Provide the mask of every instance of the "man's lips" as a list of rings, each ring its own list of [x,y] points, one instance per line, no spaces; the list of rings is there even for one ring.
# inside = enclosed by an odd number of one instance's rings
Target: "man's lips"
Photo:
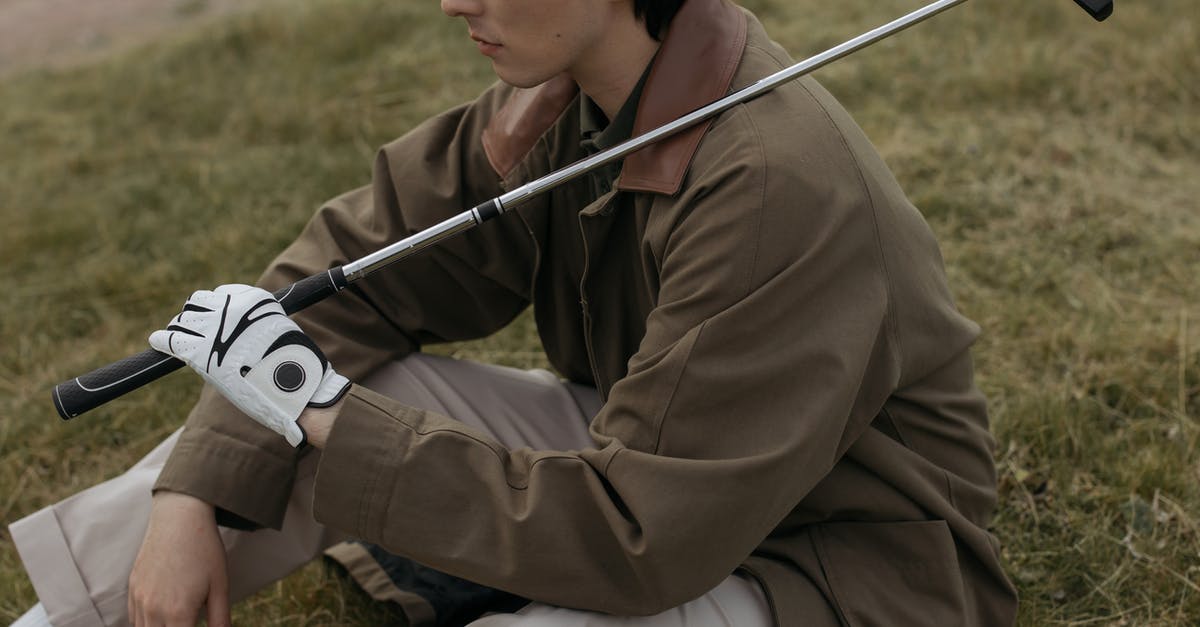
[[[470,37],[473,41],[475,41],[480,52],[486,56],[494,56],[499,52],[502,47],[502,45],[483,38],[471,32]]]

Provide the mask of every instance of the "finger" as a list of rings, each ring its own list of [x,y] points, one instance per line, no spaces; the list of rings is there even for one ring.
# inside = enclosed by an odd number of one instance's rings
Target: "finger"
[[[181,312],[171,319],[170,324],[175,324],[193,327],[202,327],[205,319],[218,314],[215,310],[207,306],[203,306],[190,303],[189,302]]]
[[[194,368],[198,368],[197,355],[203,352],[209,343],[207,339],[192,332],[179,331],[177,327],[172,326],[165,330],[158,330],[151,334],[149,341],[150,346],[156,350],[173,356],[183,361]]]
[[[196,290],[186,299],[184,307],[186,308],[188,304],[203,304],[213,300],[214,292],[210,290]]]
[[[233,296],[248,291],[258,290],[259,288],[253,286],[242,284],[227,284],[217,287],[214,291],[215,294]]]
[[[175,355],[170,344],[170,337],[173,332],[165,330],[156,330],[149,337],[149,343],[154,349],[164,353]]]
[[[203,337],[191,332],[181,332],[178,327],[172,326],[165,330],[158,330],[151,334],[149,341],[151,347],[159,351],[173,355],[181,359],[187,360],[194,352],[194,345],[203,341]]]
[[[232,627],[230,607],[227,586],[215,585],[210,591],[207,607],[207,621],[208,627]]]
[[[207,621],[208,627],[232,627],[232,622],[230,610],[229,580],[223,554],[218,566],[211,571],[206,610]]]
[[[145,608],[142,604],[138,604],[136,608],[136,627],[148,627],[151,623]]]
[[[183,312],[194,311],[215,311],[220,309],[223,305],[227,295],[207,290],[200,290],[193,293],[186,301],[182,309]]]
[[[198,331],[193,328],[183,324],[172,324],[167,327],[166,331],[177,332],[190,337],[201,339],[205,338],[204,334]]]

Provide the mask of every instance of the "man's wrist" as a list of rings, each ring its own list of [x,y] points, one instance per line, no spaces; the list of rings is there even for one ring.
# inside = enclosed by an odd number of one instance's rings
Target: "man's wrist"
[[[317,408],[311,407],[305,409],[298,418],[297,423],[305,433],[308,444],[320,449],[324,448],[326,442],[333,425],[345,400],[341,399],[330,407]]]
[[[201,514],[206,514],[211,517],[214,512],[214,506],[204,500],[188,494],[164,489],[154,491],[152,499],[153,507],[157,509],[167,508],[178,511],[191,511]]]

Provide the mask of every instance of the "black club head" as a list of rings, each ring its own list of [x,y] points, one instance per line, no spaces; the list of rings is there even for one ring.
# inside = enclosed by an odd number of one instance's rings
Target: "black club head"
[[[1094,18],[1098,21],[1102,21],[1109,17],[1112,13],[1114,8],[1114,0],[1075,0],[1078,4]]]

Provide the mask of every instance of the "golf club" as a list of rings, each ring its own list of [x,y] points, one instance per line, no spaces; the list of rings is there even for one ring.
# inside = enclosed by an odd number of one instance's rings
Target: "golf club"
[[[712,117],[736,105],[750,100],[919,23],[967,0],[939,0],[904,16],[793,65],[651,131],[535,180],[355,261],[308,277],[274,293],[288,315],[298,312],[382,268],[492,219],[555,187]],[[56,409],[63,420],[68,420],[161,377],[183,366],[183,361],[151,349],[59,384],[53,389],[52,396]],[[1114,0],[1074,0],[1099,22],[1105,19],[1113,12]]]

